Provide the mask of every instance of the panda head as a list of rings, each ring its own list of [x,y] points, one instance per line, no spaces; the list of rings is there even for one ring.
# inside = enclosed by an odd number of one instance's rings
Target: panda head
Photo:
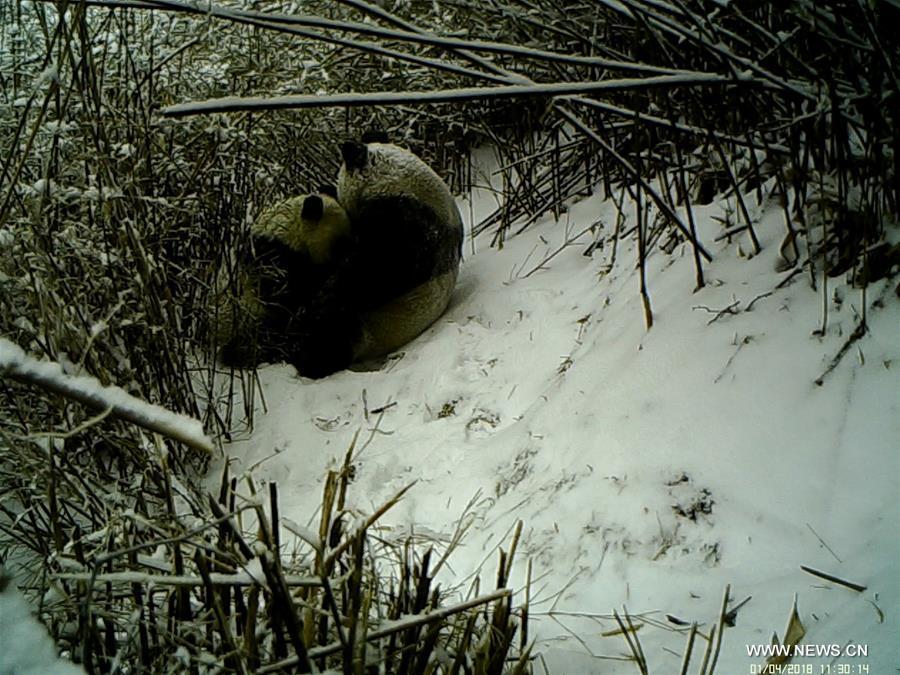
[[[355,216],[367,200],[388,197],[406,197],[428,206],[436,212],[440,221],[455,229],[461,228],[461,219],[455,202],[446,184],[427,164],[410,151],[390,143],[349,141],[340,146],[343,161],[338,178],[338,199],[351,217]]]
[[[350,235],[350,221],[348,215],[336,198],[336,189],[332,186],[324,186],[316,193],[289,199],[265,210],[254,223],[251,234],[256,242],[276,243],[296,253],[308,253],[314,263],[322,264],[330,259],[336,241]]]

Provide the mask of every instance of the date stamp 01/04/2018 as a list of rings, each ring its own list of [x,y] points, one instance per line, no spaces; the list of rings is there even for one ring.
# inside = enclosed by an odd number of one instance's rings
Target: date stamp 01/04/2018
[[[878,675],[870,672],[869,665],[865,662],[868,655],[868,646],[860,644],[810,644],[793,646],[770,644],[749,645],[745,647],[749,658],[768,658],[769,662],[761,664],[751,664],[748,675]],[[832,659],[826,663],[783,662],[787,660],[797,658]]]

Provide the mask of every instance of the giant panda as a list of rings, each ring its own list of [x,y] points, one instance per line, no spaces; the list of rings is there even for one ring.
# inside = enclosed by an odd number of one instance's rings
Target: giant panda
[[[340,146],[343,162],[338,175],[337,197],[351,220],[354,242],[347,276],[355,289],[354,298],[360,317],[358,341],[353,345],[353,360],[358,361],[386,355],[413,339],[440,317],[448,306],[457,278],[463,238],[462,220],[454,199],[444,181],[423,161],[410,151],[387,142],[369,142],[350,141]]]
[[[263,211],[250,228],[250,249],[237,260],[234,272],[229,279],[221,275],[217,282],[214,323],[216,343],[221,346],[220,357],[224,364],[237,367],[255,366],[263,362],[289,361],[303,374],[318,377],[345,366],[352,357],[352,346],[359,332],[355,311],[344,302],[343,284],[334,283],[349,256],[352,244],[350,220],[336,199],[334,187],[324,186],[316,193],[289,199]],[[335,334],[342,339],[336,342],[331,339]]]

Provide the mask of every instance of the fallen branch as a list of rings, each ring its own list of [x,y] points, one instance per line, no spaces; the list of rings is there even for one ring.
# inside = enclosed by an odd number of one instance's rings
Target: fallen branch
[[[770,292],[763,293],[757,296],[750,301],[745,308],[744,311],[748,312],[752,310],[753,306],[756,302],[765,298],[769,297],[774,294],[774,291],[768,291]]]
[[[846,587],[858,592],[864,592],[867,588],[867,587],[829,574],[803,565],[799,567],[807,573],[820,578]]]
[[[709,313],[715,313],[714,317],[708,321],[707,325],[710,325],[727,314],[737,315],[740,302],[736,300],[729,305],[719,310],[713,309],[703,305],[696,305],[692,307],[692,310],[703,310]]]
[[[864,336],[867,332],[867,326],[865,322],[861,321],[854,330],[831,361],[828,366],[819,377],[814,380],[815,384],[819,386],[823,385],[825,379],[839,364],[852,345]]]

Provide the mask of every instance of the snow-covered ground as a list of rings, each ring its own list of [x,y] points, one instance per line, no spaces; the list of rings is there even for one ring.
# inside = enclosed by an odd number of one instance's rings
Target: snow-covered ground
[[[795,594],[808,645],[862,645],[868,657],[796,657],[792,663],[815,666],[806,672],[889,673],[900,669],[900,377],[900,307],[892,284],[876,283],[866,293],[869,334],[856,343],[820,387],[814,383],[857,325],[863,297],[841,279],[830,280],[827,327],[821,337],[823,294],[811,289],[807,272],[778,290],[787,273],[774,272],[783,231],[782,213],[774,202],[756,207],[762,254],[746,259],[747,235],[716,243],[724,204],[697,208],[698,228],[715,261],[703,267],[708,285],[695,293],[691,249],[682,243],[670,255],[655,247],[647,268],[654,327],[645,329],[633,239],[621,242],[611,270],[609,245],[585,258],[590,232],[553,256],[570,236],[598,220],[608,238],[615,222],[614,206],[597,195],[573,205],[557,224],[547,218],[498,250],[488,250],[487,239],[469,242],[455,298],[445,317],[379,371],[339,373],[318,382],[299,378],[289,366],[268,366],[259,371],[269,412],[258,412],[253,436],[227,448],[237,474],[253,466],[256,479],[278,481],[283,516],[305,524],[317,511],[326,470],[340,462],[356,431],[362,432],[350,505],[367,513],[412,481],[418,482],[381,523],[449,540],[464,512],[473,525],[451,560],[453,577],[460,582],[481,568],[487,588],[517,520],[524,523],[512,581],[521,589],[528,559],[533,561],[531,631],[549,673],[637,673],[625,643],[609,614],[624,607],[645,624],[638,633],[652,674],[677,672],[687,630],[666,617],[700,624],[704,635],[717,621],[726,584],[732,588],[729,608],[751,596],[724,635],[716,673],[743,675],[766,660],[747,656],[747,647],[782,636]],[[488,190],[461,204],[464,217],[476,223],[492,206]],[[808,574],[802,564],[868,587],[861,593]],[[697,672],[705,643],[701,639],[689,672]]]
[[[57,657],[56,648],[46,629],[32,616],[32,608],[18,591],[12,577],[4,575],[3,567],[0,565],[0,675],[76,675],[85,673],[82,669],[66,660]]]

